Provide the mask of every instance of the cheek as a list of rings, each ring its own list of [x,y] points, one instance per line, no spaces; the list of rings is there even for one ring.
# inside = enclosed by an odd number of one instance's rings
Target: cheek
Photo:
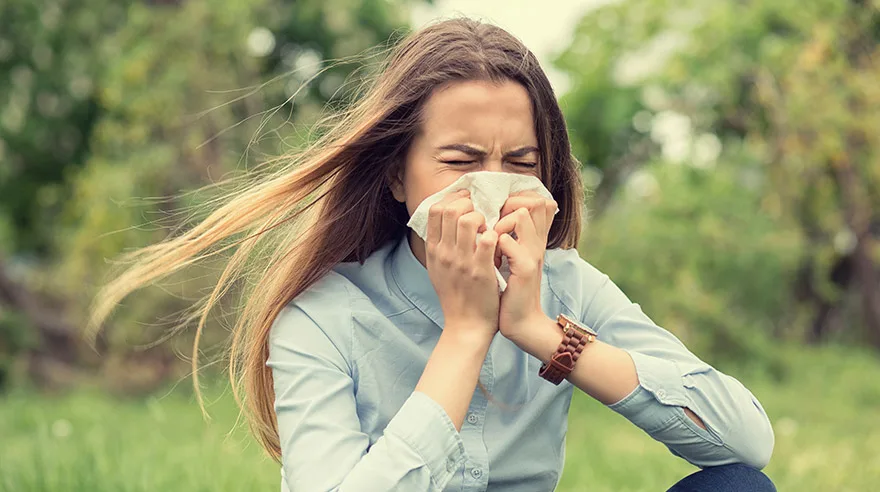
[[[408,212],[411,216],[424,199],[440,191],[454,182],[462,173],[445,172],[441,173],[420,176],[411,174],[405,179],[406,195],[406,205]]]

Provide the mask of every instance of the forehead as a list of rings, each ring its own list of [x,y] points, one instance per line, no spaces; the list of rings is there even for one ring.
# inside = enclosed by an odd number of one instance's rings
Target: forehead
[[[530,143],[534,144],[536,140],[532,112],[532,106],[527,90],[518,83],[509,80],[499,83],[484,81],[461,81],[450,83],[435,90],[426,103],[423,111],[422,130],[424,136],[431,141],[463,139],[488,145],[500,140],[502,144],[506,142],[513,145]]]

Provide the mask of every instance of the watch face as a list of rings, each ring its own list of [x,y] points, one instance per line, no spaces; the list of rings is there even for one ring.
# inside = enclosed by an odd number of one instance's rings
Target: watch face
[[[591,334],[595,336],[598,336],[596,332],[590,328],[585,326],[572,318],[567,316],[563,314],[559,314],[557,320],[557,321],[565,327],[566,323],[574,329],[579,331],[585,334]]]

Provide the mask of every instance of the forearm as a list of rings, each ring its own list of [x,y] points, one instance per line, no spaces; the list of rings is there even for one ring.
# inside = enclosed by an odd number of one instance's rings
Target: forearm
[[[599,340],[588,344],[568,377],[570,383],[592,396],[666,446],[675,454],[700,467],[742,462],[758,468],[765,466],[772,453],[774,438],[769,418],[758,400],[736,379],[720,372],[693,354],[675,335],[656,324],[605,275],[579,257],[575,249],[545,255],[551,293],[570,310],[570,315],[598,332]],[[563,337],[561,328],[543,312],[544,304],[537,303],[530,310],[500,326],[502,333],[524,350],[546,363],[556,351]]]
[[[569,382],[605,405],[610,405],[621,400],[628,395],[638,386],[639,382],[634,362],[626,351],[598,340],[587,344],[568,378]],[[563,337],[562,331],[555,321],[546,317],[534,322],[536,335],[527,343],[522,344],[523,349],[543,362],[547,363],[556,351]],[[703,422],[689,408],[684,410],[688,417],[701,427],[705,428]]]
[[[478,380],[481,368],[492,340],[476,330],[465,331],[447,325],[444,330],[428,361],[415,390],[426,394],[444,408],[457,430],[461,429]]]

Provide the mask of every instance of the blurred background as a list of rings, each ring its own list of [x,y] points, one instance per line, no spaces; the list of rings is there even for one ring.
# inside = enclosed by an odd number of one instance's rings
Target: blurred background
[[[160,240],[198,218],[191,207],[210,200],[210,194],[184,192],[237,174],[308,141],[310,125],[344,102],[377,61],[375,57],[340,63],[439,17],[463,14],[496,23],[522,39],[542,61],[565,113],[576,156],[582,163],[590,212],[580,255],[604,271],[659,324],[678,335],[695,354],[749,386],[775,423],[776,447],[767,472],[782,491],[872,491],[880,479],[880,10],[879,0],[686,0],[594,1],[246,0],[0,0],[0,491],[105,491],[278,490],[280,473],[238,422],[219,359],[231,323],[219,316],[209,325],[203,345],[209,421],[204,420],[194,397],[188,366],[192,332],[155,345],[178,312],[210,288],[220,270],[205,264],[127,298],[93,351],[82,342],[82,329],[92,297],[119,253]],[[579,393],[571,408],[566,467],[559,491],[661,491],[695,469],[614,413]]]

